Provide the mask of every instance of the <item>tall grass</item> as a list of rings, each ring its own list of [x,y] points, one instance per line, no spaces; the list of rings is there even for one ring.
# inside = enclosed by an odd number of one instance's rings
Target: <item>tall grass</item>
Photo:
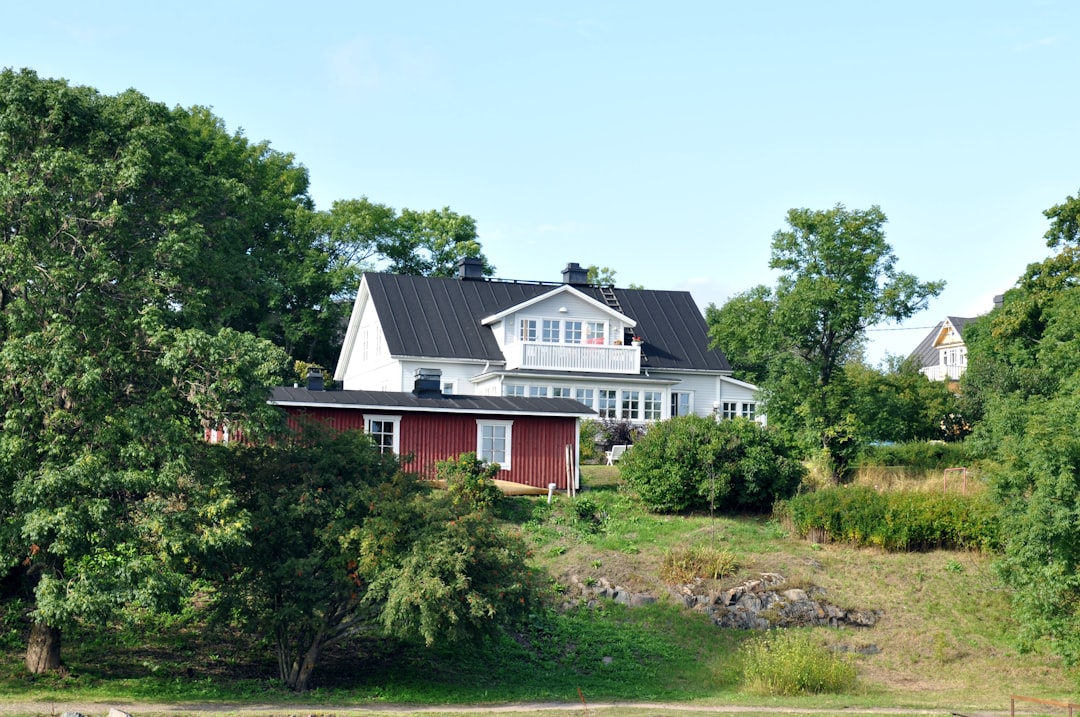
[[[743,662],[743,688],[752,694],[774,696],[791,696],[809,694],[836,694],[853,692],[857,679],[856,667],[846,655],[836,653],[812,639],[810,633],[793,630],[775,630],[748,641],[739,649]]]

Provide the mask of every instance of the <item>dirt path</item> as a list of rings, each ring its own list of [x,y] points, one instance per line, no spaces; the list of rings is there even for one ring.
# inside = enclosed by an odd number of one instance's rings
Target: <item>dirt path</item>
[[[66,713],[80,713],[89,717],[104,717],[114,708],[138,717],[220,717],[224,715],[236,715],[240,717],[376,717],[380,715],[392,715],[396,717],[450,715],[461,717],[516,713],[564,717],[676,717],[682,715],[773,714],[842,715],[877,715],[898,717],[906,715],[930,715],[947,717],[961,713],[944,709],[860,708],[800,708],[738,705],[708,706],[639,702],[605,702],[583,705],[579,703],[522,703],[486,706],[420,706],[410,705],[330,706],[326,705],[198,703],[180,704],[65,702],[0,702],[0,715],[27,717],[58,717]],[[969,717],[1004,717],[1010,713],[1005,710],[997,712],[964,712]]]

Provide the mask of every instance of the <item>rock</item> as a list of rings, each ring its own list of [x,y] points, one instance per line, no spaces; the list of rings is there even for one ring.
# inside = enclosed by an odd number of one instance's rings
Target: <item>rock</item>
[[[110,708],[107,717],[133,717],[131,714],[116,708]]]

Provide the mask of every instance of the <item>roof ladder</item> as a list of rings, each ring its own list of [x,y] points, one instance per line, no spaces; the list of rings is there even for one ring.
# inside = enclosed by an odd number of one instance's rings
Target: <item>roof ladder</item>
[[[607,305],[611,307],[617,311],[622,312],[620,303],[614,292],[614,287],[609,285],[605,286],[600,286],[600,292]]]

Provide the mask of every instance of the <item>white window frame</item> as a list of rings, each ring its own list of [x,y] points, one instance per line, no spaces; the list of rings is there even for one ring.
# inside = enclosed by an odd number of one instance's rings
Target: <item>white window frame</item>
[[[559,319],[550,319],[546,318],[541,320],[540,341],[546,343],[562,343],[562,321]]]
[[[640,420],[641,406],[641,391],[636,389],[625,389],[620,392],[619,403],[620,417],[625,420]]]
[[[743,402],[741,405],[741,415],[742,417],[752,421],[756,419],[756,402]]]
[[[596,391],[592,388],[582,387],[574,389],[574,399],[591,408],[595,408]]]
[[[597,398],[596,410],[601,418],[618,419],[619,403],[619,391],[614,389],[598,389],[596,394]],[[610,406],[606,404],[610,400]],[[611,413],[604,413],[609,410]]]
[[[528,385],[528,397],[548,397],[549,391],[548,386],[544,385]]]
[[[502,470],[510,470],[512,465],[512,432],[513,420],[496,420],[476,419],[477,431],[476,456],[487,463],[497,463]],[[492,440],[498,440],[494,433],[494,429],[503,429],[501,438],[504,444],[503,453],[506,460],[502,461],[491,460],[494,456],[494,446],[491,451],[485,452],[484,447],[484,433],[486,428],[493,429]]]
[[[663,394],[659,391],[642,391],[642,416],[644,420],[660,420],[662,417],[663,401]]]
[[[503,385],[503,396],[526,397],[526,386],[523,384],[518,384],[508,383]]]
[[[537,327],[537,319],[527,318],[519,320],[519,340],[525,342],[535,342],[538,340]]]
[[[693,392],[683,391],[671,391],[671,412],[670,417],[674,417],[684,415],[691,415],[694,413],[693,398]],[[686,413],[680,413],[677,409],[681,403],[680,397],[686,396],[685,407]]]
[[[731,420],[739,416],[739,412],[740,408],[738,403],[733,401],[725,401],[721,403],[720,410],[720,418],[723,420]]]
[[[583,321],[574,319],[575,320],[563,320],[563,339],[565,344],[579,344],[583,343],[584,334]]]
[[[392,426],[391,452],[395,455],[400,455],[400,429],[401,415],[369,414],[364,414],[363,418],[364,422],[364,431],[370,435],[376,435],[372,429],[372,423],[376,421],[384,423],[390,423]],[[382,452],[382,444],[377,441],[376,442]]]
[[[585,321],[584,343],[589,344],[597,344],[602,345],[607,343],[607,324],[603,321]]]

